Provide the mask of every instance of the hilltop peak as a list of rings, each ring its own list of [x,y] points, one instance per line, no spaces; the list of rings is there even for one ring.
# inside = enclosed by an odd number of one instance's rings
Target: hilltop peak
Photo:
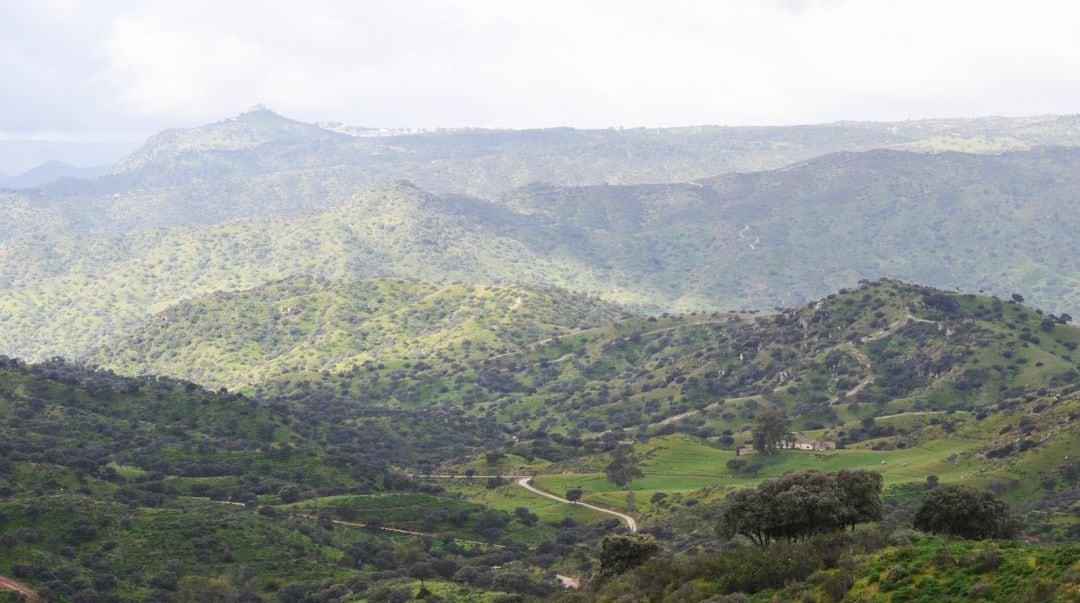
[[[286,117],[275,111],[263,104],[259,103],[251,106],[233,118],[226,120],[226,122],[233,121],[269,120],[290,123],[301,123]]]
[[[218,122],[192,128],[167,130],[153,136],[136,152],[115,166],[109,173],[115,174],[143,168],[149,165],[162,169],[172,164],[181,154],[207,152],[252,150],[271,143],[294,144],[304,144],[313,141],[344,137],[344,135],[325,130],[315,125],[297,121],[281,115],[261,104],[256,104],[238,115]]]
[[[261,103],[256,103],[244,111],[241,115],[245,114],[260,113],[268,113],[277,114],[270,109],[265,105]]]

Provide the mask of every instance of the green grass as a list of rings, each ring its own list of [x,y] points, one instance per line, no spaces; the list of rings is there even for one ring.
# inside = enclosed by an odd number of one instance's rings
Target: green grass
[[[1074,601],[1080,594],[1080,545],[1073,543],[1050,546],[1009,541],[946,540],[910,532],[897,534],[893,542],[887,544],[872,532],[823,535],[807,543],[775,543],[767,548],[752,545],[656,559],[620,576],[593,583],[587,593],[589,600],[612,602],[630,592],[645,600],[709,601],[738,590],[751,601],[844,601],[936,603],[965,603],[969,601]]]
[[[651,439],[635,447],[644,476],[632,482],[629,488],[635,492],[635,506],[639,512],[647,513],[655,509],[648,499],[659,492],[689,496],[702,489],[752,486],[765,479],[777,477],[788,471],[816,470],[834,472],[844,469],[862,469],[878,471],[883,475],[886,485],[921,483],[930,475],[937,475],[943,482],[968,478],[981,467],[975,462],[949,462],[945,460],[981,443],[977,440],[962,438],[935,439],[916,448],[886,451],[860,450],[836,450],[821,452],[785,450],[774,455],[745,457],[764,460],[765,466],[755,477],[733,474],[726,466],[727,461],[736,458],[733,452],[720,449],[703,440],[682,435],[674,435]],[[534,483],[537,487],[561,495],[569,488],[579,487],[585,490],[584,500],[621,511],[626,509],[626,492],[607,481],[603,473],[595,472],[536,476]],[[583,460],[582,467],[595,467],[606,461],[606,456]]]
[[[592,523],[608,519],[610,516],[582,507],[559,502],[532,493],[512,483],[508,483],[495,489],[487,489],[482,480],[471,480],[470,479],[439,480],[439,484],[449,491],[460,495],[467,501],[487,507],[512,513],[518,507],[525,507],[540,517],[541,524],[558,522],[568,518],[584,523]]]
[[[1033,600],[1050,600],[1069,601],[1080,595],[1080,548],[1074,544],[1051,548],[1031,547],[1015,542],[1000,542],[956,540],[949,542],[926,538],[911,546],[888,549],[863,561],[858,568],[855,582],[848,595],[854,600],[863,597],[874,601],[957,602],[977,599],[1010,601]]]

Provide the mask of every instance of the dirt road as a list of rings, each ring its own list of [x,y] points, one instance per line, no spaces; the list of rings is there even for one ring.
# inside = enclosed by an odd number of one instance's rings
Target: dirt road
[[[6,577],[0,576],[0,590],[5,590],[22,594],[29,603],[40,603],[41,600],[37,593],[27,586]]]
[[[402,529],[379,525],[379,530],[383,531],[441,539],[446,536],[433,533]],[[331,519],[331,523],[338,525],[361,528],[368,528],[368,524],[350,521]],[[503,545],[457,538],[451,538],[455,541],[469,544],[498,547],[503,549]],[[217,500],[212,502],[219,504],[242,507],[247,507],[244,503]],[[320,518],[316,515],[297,513],[293,513],[294,516],[318,521]],[[424,476],[427,477],[452,477],[450,476]],[[2,587],[2,582],[0,582],[0,587]]]
[[[531,484],[532,476],[508,475],[473,475],[472,478],[497,478],[517,480],[517,485],[541,496],[567,504],[583,506],[599,512],[615,516],[625,522],[632,533],[637,531],[636,521],[628,515],[586,503],[570,501],[547,492],[538,489]],[[460,475],[439,474],[417,475],[409,474],[414,477],[445,479],[458,479],[466,476]]]
[[[574,502],[547,492],[537,489],[531,483],[532,477],[524,477],[518,480],[518,485],[536,494],[567,504],[578,505],[589,508],[593,510],[618,517],[626,523],[631,533],[636,533],[637,529],[636,521],[628,515],[600,507],[586,503],[580,502]]]

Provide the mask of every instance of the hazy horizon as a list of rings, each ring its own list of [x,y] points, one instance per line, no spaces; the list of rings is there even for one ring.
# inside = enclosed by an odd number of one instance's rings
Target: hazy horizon
[[[166,127],[139,137],[125,140],[113,137],[70,139],[56,133],[42,133],[33,137],[6,137],[4,132],[0,132],[0,176],[15,176],[55,160],[77,167],[101,167],[123,159],[160,131],[177,128],[192,128],[227,121],[255,108],[267,109],[287,119],[301,121],[259,102],[242,111],[201,123]],[[470,126],[437,126],[413,128],[372,124],[354,124],[331,118],[319,119],[305,123],[325,125],[335,123],[378,130],[424,131],[486,129],[521,131],[565,128],[606,130],[615,129],[657,128],[664,129],[704,127],[791,127],[852,123],[896,123],[945,120],[962,120],[969,121],[1003,119],[1018,120],[1063,117],[1079,114],[1017,115],[939,116],[901,120],[859,120],[843,119],[826,122],[813,122],[786,124],[743,124],[732,126],[727,124],[705,123],[664,126],[636,125],[615,125],[578,128],[557,124],[528,127]]]
[[[795,0],[666,3],[661,9],[648,2],[526,2],[513,4],[482,1],[332,2],[301,6],[284,2],[174,3],[105,2],[83,7],[60,1],[15,1],[0,6],[0,107],[0,139],[137,142],[162,129],[216,122],[261,102],[285,116],[305,122],[338,121],[365,127],[411,128],[666,127],[702,125],[790,125],[837,122],[1075,114],[1080,93],[1080,42],[1071,30],[1080,19],[1080,6],[1049,0],[1026,3],[1022,11],[1009,2],[891,3],[883,1]]]

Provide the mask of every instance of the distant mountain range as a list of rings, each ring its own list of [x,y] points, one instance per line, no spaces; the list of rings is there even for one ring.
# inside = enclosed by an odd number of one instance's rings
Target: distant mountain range
[[[1080,227],[1076,211],[1080,150],[1045,149],[1000,155],[924,154],[884,151],[831,155],[777,171],[725,176],[682,184],[582,187],[528,186],[491,201],[432,195],[408,185],[362,194],[334,210],[297,216],[273,216],[197,229],[139,230],[117,236],[19,235],[0,244],[0,305],[4,310],[3,349],[24,355],[79,353],[139,324],[151,312],[196,295],[255,286],[301,273],[333,278],[392,276],[435,282],[545,283],[596,295],[645,311],[744,309],[795,305],[856,281],[885,275],[1007,296],[1017,291],[1048,311],[1076,313],[1080,294],[1080,266],[1068,243]]]
[[[78,166],[102,166],[114,163],[126,157],[140,146],[139,142],[82,142],[46,140],[0,139],[0,171],[10,176],[22,173],[35,167],[51,161],[57,161]]]
[[[35,188],[65,178],[88,179],[96,176],[103,172],[105,168],[101,167],[78,167],[59,161],[50,161],[16,176],[0,178],[0,187],[11,189],[26,189]]]
[[[465,194],[487,199],[536,181],[558,186],[684,182],[725,173],[776,169],[829,153],[884,148],[935,152],[945,150],[987,153],[1080,143],[1080,118],[1072,116],[1009,119],[933,120],[889,123],[857,122],[788,127],[732,127],[704,126],[687,128],[583,130],[556,128],[541,130],[459,130],[362,138],[291,120],[262,107],[227,120],[193,129],[163,131],[93,181],[61,181],[31,195],[37,205],[45,199],[58,222],[80,231],[122,231],[134,228],[208,225],[233,219],[331,209],[360,192],[386,187],[404,179],[434,194]],[[39,223],[21,224],[23,232]]]
[[[645,312],[793,307],[864,278],[890,277],[1009,296],[1015,291],[1051,313],[1080,311],[1080,262],[1071,251],[1079,216],[1080,119],[1073,117],[839,124],[782,128],[697,128],[614,130],[458,131],[372,137],[354,136],[290,120],[261,108],[223,122],[156,135],[134,154],[91,180],[64,179],[31,191],[0,191],[0,306],[0,351],[32,358],[79,355],[139,326],[155,311],[215,291],[244,289],[299,275],[345,280],[387,276],[437,283],[552,285],[600,297]],[[956,147],[980,153],[906,151]]]

